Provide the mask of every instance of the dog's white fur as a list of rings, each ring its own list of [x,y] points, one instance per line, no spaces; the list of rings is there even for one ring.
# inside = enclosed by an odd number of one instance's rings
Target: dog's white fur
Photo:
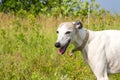
[[[108,74],[111,73],[119,73],[120,71],[120,31],[116,30],[109,30],[99,31],[95,31],[87,30],[89,33],[89,38],[83,50],[82,51],[83,56],[85,60],[89,65],[91,69],[97,78],[97,80],[108,80]],[[65,45],[70,38],[72,40],[70,41],[74,44],[75,48],[79,47],[82,43],[82,42],[84,39],[86,35],[86,30],[83,28],[79,29],[72,23],[74,22],[67,22],[60,24],[60,25],[57,30],[59,31],[57,42],[59,42],[62,44],[60,45]],[[72,32],[71,33],[66,35],[65,33],[68,31]]]

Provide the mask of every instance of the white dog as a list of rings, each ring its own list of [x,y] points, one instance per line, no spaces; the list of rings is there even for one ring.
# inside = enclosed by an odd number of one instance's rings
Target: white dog
[[[78,21],[76,22],[67,22],[60,24],[60,25],[57,30],[58,38],[55,44],[56,47],[59,48],[59,54],[63,54],[66,50],[69,44],[69,43],[73,43],[75,47],[72,51],[71,54],[72,54],[76,51],[81,51],[85,60],[89,65],[93,72],[97,78],[97,80],[108,80],[108,74],[113,73],[119,73],[120,71],[120,31],[116,30],[112,30],[96,31],[87,30],[82,27],[82,23]]]

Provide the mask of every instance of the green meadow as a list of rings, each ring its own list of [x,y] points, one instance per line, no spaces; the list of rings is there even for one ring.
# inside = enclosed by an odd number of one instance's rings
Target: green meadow
[[[42,15],[40,16],[35,17],[34,15],[28,15],[27,17],[23,18],[18,17],[14,15],[8,14],[0,13],[0,80],[96,80],[95,76],[94,75],[87,64],[85,63],[83,58],[81,54],[81,52],[77,52],[71,57],[69,57],[69,53],[73,47],[73,45],[70,45],[64,55],[58,55],[57,50],[54,46],[57,37],[56,32],[56,30],[58,26],[61,22],[69,21],[73,21],[80,20],[83,24],[84,27],[91,30],[98,30],[115,29],[120,30],[120,16],[116,15],[114,15],[106,14],[102,16],[98,16],[90,15],[90,18],[82,16],[79,16],[75,18],[71,17],[64,17],[66,18],[60,17],[47,17]],[[112,75],[108,75],[110,76],[110,80],[120,80],[120,74],[116,74]]]

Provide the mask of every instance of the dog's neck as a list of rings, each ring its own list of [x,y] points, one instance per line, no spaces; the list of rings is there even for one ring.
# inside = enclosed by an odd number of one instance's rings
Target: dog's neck
[[[78,31],[77,30],[75,37],[74,35],[75,38],[73,39],[75,39],[73,43],[75,45],[75,49],[78,50],[82,50],[85,46],[88,40],[89,35],[88,31],[83,28],[81,29]]]

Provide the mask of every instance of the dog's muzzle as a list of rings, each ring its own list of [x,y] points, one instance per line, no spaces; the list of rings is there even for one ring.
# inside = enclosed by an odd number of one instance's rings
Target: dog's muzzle
[[[58,42],[55,43],[55,47],[59,48],[58,53],[60,54],[64,54],[64,53],[69,45],[69,44],[71,40],[68,40],[66,44],[64,46],[60,46],[62,45]]]

